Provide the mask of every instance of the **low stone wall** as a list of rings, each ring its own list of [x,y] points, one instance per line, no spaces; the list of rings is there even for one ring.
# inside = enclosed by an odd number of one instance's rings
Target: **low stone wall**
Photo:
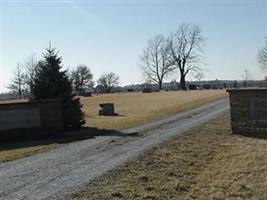
[[[248,134],[267,134],[267,89],[258,88],[260,89],[231,89],[227,90],[230,95],[231,119],[231,124],[233,133]]]
[[[62,100],[43,100],[41,101],[24,102],[12,103],[6,103],[0,104],[0,140],[19,138],[32,137],[36,137],[55,134],[62,133],[64,129],[63,113],[63,109]]]

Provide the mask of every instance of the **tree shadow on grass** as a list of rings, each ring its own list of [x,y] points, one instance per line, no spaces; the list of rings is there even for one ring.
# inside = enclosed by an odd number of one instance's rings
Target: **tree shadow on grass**
[[[261,133],[249,132],[245,133],[235,132],[231,132],[235,135],[240,135],[246,137],[261,139],[267,140],[267,133]]]
[[[93,139],[100,136],[103,137],[134,137],[138,135],[138,133],[137,132],[131,133],[124,133],[119,131],[113,130],[101,129],[89,127],[84,127],[80,129],[75,131],[68,131],[61,134],[60,135],[58,134],[54,136],[51,135],[47,136],[38,137],[31,134],[26,135],[28,134],[23,135],[23,133],[19,133],[15,134],[11,137],[4,140],[1,137],[0,146],[0,151],[16,149],[21,148],[32,147],[41,145],[60,144],[65,144],[73,142],[85,140],[89,139]]]

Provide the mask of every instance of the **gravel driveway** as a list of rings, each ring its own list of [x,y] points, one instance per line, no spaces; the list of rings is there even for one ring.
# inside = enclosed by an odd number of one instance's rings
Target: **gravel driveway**
[[[201,124],[219,116],[230,107],[227,99],[223,99],[191,110],[179,113],[174,116],[134,128],[128,129],[124,131],[98,136],[95,138],[67,144],[60,148],[28,157],[8,162],[0,163],[0,200],[29,199],[33,200],[46,199],[64,199],[68,193],[74,191],[96,177],[101,175],[109,170],[151,148],[160,143],[180,134],[193,127]]]

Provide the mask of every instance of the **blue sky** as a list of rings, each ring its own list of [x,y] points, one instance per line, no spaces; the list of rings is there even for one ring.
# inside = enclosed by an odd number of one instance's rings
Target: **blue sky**
[[[12,72],[16,66],[17,62],[22,62],[34,53],[40,59],[44,49],[48,46],[48,41],[52,40],[52,45],[58,49],[63,57],[64,68],[74,69],[78,64],[86,64],[92,71],[96,79],[103,73],[113,71],[120,76],[121,85],[144,82],[140,66],[140,56],[149,39],[160,33],[167,35],[171,32],[176,30],[181,23],[187,23],[196,24],[202,29],[202,33],[205,39],[205,50],[204,55],[205,69],[205,79],[241,79],[244,69],[248,69],[255,79],[261,79],[265,76],[259,69],[256,59],[258,49],[262,47],[267,31],[267,1],[133,1],[55,1],[51,0],[45,1],[22,1],[2,0],[1,19],[2,23],[1,30],[2,41],[1,45],[2,49],[1,63],[2,67],[2,91],[12,77]]]

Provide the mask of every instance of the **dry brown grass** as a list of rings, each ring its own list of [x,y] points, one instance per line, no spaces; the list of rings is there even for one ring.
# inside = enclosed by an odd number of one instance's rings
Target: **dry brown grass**
[[[226,90],[203,90],[201,91],[174,91],[170,92],[146,93],[129,93],[111,94],[107,94],[85,98],[81,98],[87,118],[86,126],[99,128],[106,129],[116,130],[123,129],[136,125],[142,124],[146,122],[154,120],[158,118],[165,117],[190,108],[195,107],[208,102],[227,96]],[[116,110],[120,116],[107,117],[103,116],[98,116],[99,104],[105,102],[111,102],[115,103]]]
[[[205,200],[210,199],[255,199],[262,200],[267,199],[267,140],[231,134],[229,122],[229,113],[220,118],[197,128],[193,129],[186,134],[169,141],[150,151],[145,155],[120,167],[97,179],[91,183],[81,191],[70,196],[75,200],[88,199],[160,199],[164,200],[169,199],[201,199]]]
[[[30,101],[27,99],[0,99],[0,104],[4,104],[15,103],[22,103]]]
[[[7,149],[4,149],[0,150],[0,162],[4,161],[8,161],[24,157],[32,155],[36,153],[39,153],[50,150],[50,149],[54,149],[60,146],[61,144],[55,142],[55,141],[50,144],[42,144],[39,140],[38,143],[40,144],[36,144],[37,141],[33,141],[33,142],[26,142],[27,143],[29,144],[29,146],[25,146],[25,142],[22,142],[18,143],[17,141],[15,145],[13,144],[5,144],[5,146],[9,146]],[[10,147],[11,145],[15,146],[14,148]],[[32,143],[32,147],[31,145]]]
[[[135,125],[142,124],[155,119],[173,114],[183,110],[191,108],[225,96],[228,94],[223,90],[212,90],[206,91],[186,91],[170,92],[150,93],[152,94],[135,93],[107,94],[84,98],[80,98],[84,106],[83,108],[86,113],[86,120],[87,122],[85,126],[90,128],[90,134],[93,135],[94,133],[101,134],[102,129],[111,130],[117,130],[127,128]],[[87,135],[74,134],[63,138],[47,139],[35,141],[27,141],[5,144],[0,147],[0,162],[19,158],[56,148],[67,142],[75,141],[85,139],[91,136]],[[98,116],[98,105],[103,102],[113,102],[116,104],[117,112],[121,115],[110,117]],[[28,100],[2,100],[0,103],[9,103],[24,102]]]

